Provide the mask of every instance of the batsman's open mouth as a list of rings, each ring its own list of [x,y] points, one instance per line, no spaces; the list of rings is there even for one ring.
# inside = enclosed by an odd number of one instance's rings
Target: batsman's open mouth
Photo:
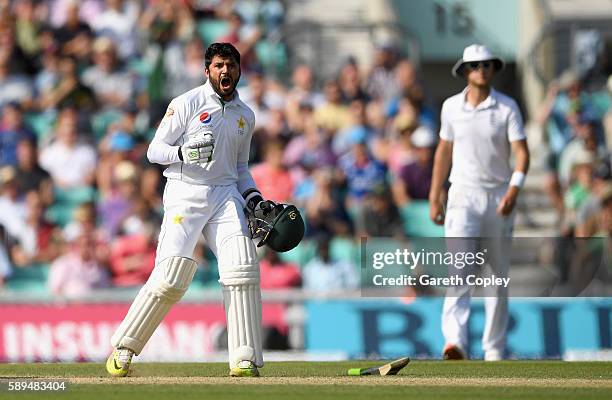
[[[225,76],[226,77],[222,77],[220,81],[220,85],[223,90],[227,90],[231,89],[232,81],[233,80],[229,77]]]

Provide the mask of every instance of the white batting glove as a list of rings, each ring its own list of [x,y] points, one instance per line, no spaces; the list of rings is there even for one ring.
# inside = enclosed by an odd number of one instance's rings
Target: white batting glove
[[[180,147],[181,157],[184,164],[203,164],[211,161],[215,142],[212,132],[206,131],[198,135],[189,139],[185,144]]]

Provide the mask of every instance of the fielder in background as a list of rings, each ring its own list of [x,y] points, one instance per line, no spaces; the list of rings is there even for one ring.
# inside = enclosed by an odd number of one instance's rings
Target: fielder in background
[[[230,376],[259,376],[258,367],[263,367],[261,327],[262,311],[259,269],[255,247],[244,210],[260,221],[267,220],[277,207],[272,201],[264,201],[255,185],[248,168],[249,149],[255,122],[254,113],[239,97],[236,86],[240,78],[240,53],[229,43],[214,43],[206,50],[204,71],[207,79],[206,83],[173,99],[149,146],[147,155],[150,162],[169,166],[163,173],[167,180],[163,196],[164,216],[159,238],[154,271],[138,295],[111,340],[114,350],[106,364],[108,372],[114,376],[124,376],[128,374],[132,356],[139,354],[170,308],[182,298],[193,278],[197,265],[192,256],[199,237],[203,233],[207,244],[217,257],[227,320]]]
[[[491,83],[494,74],[503,68],[504,62],[483,45],[472,45],[465,48],[462,58],[454,66],[452,72],[455,77],[464,77],[467,81],[467,86],[462,92],[447,99],[442,106],[441,117],[440,142],[436,150],[431,189],[429,195],[431,219],[436,223],[445,225],[445,237],[450,238],[474,238],[470,240],[458,239],[464,251],[475,251],[486,239],[488,249],[486,260],[496,276],[506,277],[508,273],[510,241],[512,236],[515,204],[529,166],[529,154],[521,116],[516,103],[513,99],[493,89]],[[446,359],[465,359],[468,340],[467,327],[470,311],[471,288],[464,286],[449,289],[445,299],[442,317],[442,328],[445,342],[442,356]],[[502,360],[505,352],[508,317],[507,288],[499,287],[485,297],[485,324],[482,342],[486,360]],[[453,160],[446,211],[443,206],[442,189]],[[515,167],[513,172],[510,165],[511,151],[515,156]]]

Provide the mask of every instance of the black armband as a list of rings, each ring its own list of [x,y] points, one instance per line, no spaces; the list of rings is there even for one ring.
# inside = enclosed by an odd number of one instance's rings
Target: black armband
[[[256,205],[260,202],[264,200],[261,194],[257,189],[252,188],[247,190],[242,194],[246,202],[246,206],[248,210],[254,210]]]
[[[178,156],[181,162],[182,161],[183,161],[182,149],[180,145],[178,148]]]

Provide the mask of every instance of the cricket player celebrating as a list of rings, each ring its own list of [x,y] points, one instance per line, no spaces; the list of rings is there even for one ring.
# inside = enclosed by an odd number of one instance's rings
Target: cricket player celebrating
[[[192,256],[200,234],[204,235],[206,242],[217,258],[227,320],[230,376],[259,376],[258,367],[263,367],[261,327],[262,311],[259,270],[255,247],[244,212],[262,219],[273,213],[276,205],[270,201],[264,201],[257,189],[248,169],[249,148],[255,123],[253,111],[240,100],[236,87],[240,77],[240,53],[229,43],[214,43],[206,50],[204,71],[207,78],[206,83],[173,99],[149,146],[147,155],[150,162],[169,166],[164,173],[167,179],[163,200],[164,217],[159,237],[154,271],[135,299],[126,316],[110,340],[114,350],[107,362],[107,371],[114,376],[127,376],[132,356],[139,354],[172,305],[178,302],[187,290],[197,268]]]
[[[486,260],[496,276],[507,277],[509,263],[508,245],[512,235],[515,203],[529,166],[529,154],[520,113],[514,100],[492,88],[491,83],[494,73],[503,69],[503,61],[493,55],[487,47],[480,45],[472,45],[465,48],[462,58],[454,66],[452,72],[455,77],[463,76],[467,81],[467,86],[462,92],[447,99],[442,106],[440,140],[435,156],[432,183],[429,197],[431,218],[436,224],[445,224],[445,237],[450,238],[487,238],[487,253]],[[444,359],[462,359],[466,357],[467,327],[470,311],[470,287],[458,287],[448,291],[444,304],[442,318],[442,327],[445,343],[443,353]],[[501,360],[504,356],[508,315],[507,287],[495,287],[493,295],[485,297],[485,325],[483,335],[483,347],[486,360]],[[451,166],[452,156],[452,166],[447,206],[445,211],[441,199],[442,187]],[[510,166],[511,151],[515,156],[515,167],[513,172]],[[463,246],[479,245],[474,241],[464,240]]]

